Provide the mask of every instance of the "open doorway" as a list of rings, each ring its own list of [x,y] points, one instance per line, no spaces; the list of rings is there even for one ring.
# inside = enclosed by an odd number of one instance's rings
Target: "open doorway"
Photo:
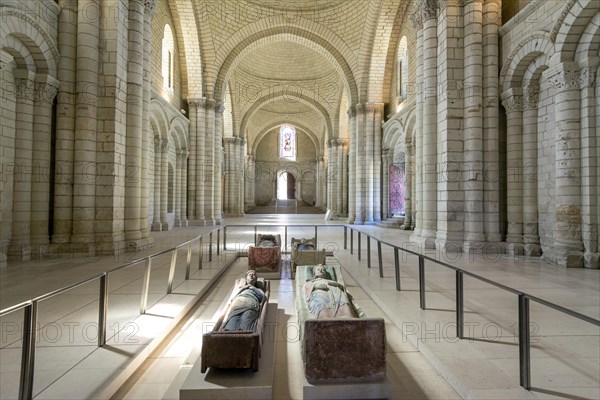
[[[282,172],[277,179],[277,200],[291,200],[296,199],[295,190],[295,178],[292,173],[286,172]]]

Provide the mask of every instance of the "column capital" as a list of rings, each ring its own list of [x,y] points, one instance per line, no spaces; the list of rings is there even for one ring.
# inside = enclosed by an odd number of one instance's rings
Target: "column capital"
[[[189,98],[187,99],[190,110],[192,109],[192,108],[197,110],[197,109],[202,107],[203,109],[206,99],[204,98]]]
[[[159,136],[155,136],[154,138],[155,152],[156,153],[166,152],[167,150],[168,144],[168,140],[160,137]]]
[[[439,8],[438,0],[423,0],[423,2],[420,7],[420,11],[422,14],[422,18],[423,22],[430,19],[436,19],[437,17],[438,8]]]
[[[548,80],[552,86],[557,90],[562,90],[579,89],[581,86],[581,71],[578,65],[573,62],[563,62],[552,68],[548,75]]]
[[[215,113],[220,114],[222,114],[224,111],[225,110],[224,103],[213,100],[213,105]]]
[[[423,28],[423,16],[421,12],[417,11],[418,12],[414,12],[411,16],[411,18],[413,25],[414,30],[417,31]]]
[[[4,51],[0,50],[0,70],[2,70],[8,68],[9,64],[13,61],[13,57],[8,53]]]
[[[523,109],[528,110],[537,109],[539,100],[539,85],[535,84],[529,84],[523,88]]]
[[[523,111],[523,98],[522,89],[518,88],[511,88],[504,92],[503,92],[501,96],[502,100],[502,104],[505,108],[508,113],[516,111]]]
[[[185,161],[188,157],[190,153],[189,152],[187,148],[182,148],[184,149],[180,149],[176,154],[178,162],[179,161]]]
[[[38,74],[35,79],[35,102],[41,102],[52,103],[57,94],[60,82],[55,78],[49,75],[45,74]]]
[[[144,0],[144,3],[145,13],[150,16],[153,16],[155,12],[156,8],[156,0]]]
[[[580,72],[579,82],[582,89],[585,88],[589,88],[593,87],[595,83],[596,75],[595,71],[597,70],[597,67],[588,66],[583,68],[582,68]]]

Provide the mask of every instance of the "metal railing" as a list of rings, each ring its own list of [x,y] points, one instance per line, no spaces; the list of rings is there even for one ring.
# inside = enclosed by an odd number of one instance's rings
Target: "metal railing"
[[[248,224],[229,224],[224,226],[223,239],[223,250],[227,250],[227,232],[228,228],[254,228],[254,240],[253,244],[257,243],[258,230],[260,226],[268,230],[272,230],[274,228],[284,228],[284,239],[283,243],[284,251],[287,251],[288,247],[288,227],[293,228],[314,228],[315,243],[318,243],[318,228],[344,228],[344,243],[346,243],[346,238],[347,232],[346,225],[342,224],[280,224],[276,225],[272,224],[260,224],[256,225]]]
[[[84,280],[15,305],[0,311],[0,317],[22,310],[24,311],[22,339],[23,343],[21,355],[21,368],[19,384],[19,400],[31,400],[33,396],[33,389],[37,331],[38,311],[38,304],[42,301],[61,294],[90,282],[99,281],[98,334],[98,347],[103,347],[106,343],[107,337],[108,293],[109,275],[132,266],[145,262],[145,268],[140,305],[140,314],[145,314],[148,307],[148,298],[152,267],[152,259],[171,252],[171,258],[167,283],[167,294],[172,293],[176,266],[177,254],[178,250],[187,246],[187,251],[185,281],[189,279],[190,275],[192,255],[192,244],[198,240],[199,251],[198,269],[203,269],[204,255],[203,240],[208,234],[208,261],[211,262],[213,258],[213,232],[217,232],[216,253],[220,255],[220,232],[225,227],[219,226],[176,246],[132,261]]]
[[[371,269],[371,238],[377,242],[379,267],[379,276],[383,279],[383,262],[381,248],[382,244],[392,247],[394,251],[394,263],[396,290],[401,291],[399,250],[418,257],[418,271],[420,306],[422,310],[426,310],[425,269],[425,259],[432,262],[455,271],[456,310],[457,338],[464,339],[464,287],[463,282],[464,276],[468,276],[518,296],[518,313],[519,317],[518,326],[520,381],[520,385],[526,389],[531,391],[531,359],[530,352],[531,348],[530,325],[530,312],[529,308],[530,300],[594,325],[600,326],[600,320],[585,315],[530,294],[496,282],[476,274],[416,252],[385,241],[363,232],[354,227],[348,226],[350,230],[350,254],[354,253],[354,232],[357,231],[358,260],[361,261],[361,235],[365,235],[367,239],[367,267]],[[344,249],[347,249],[346,238],[346,227],[345,230]]]

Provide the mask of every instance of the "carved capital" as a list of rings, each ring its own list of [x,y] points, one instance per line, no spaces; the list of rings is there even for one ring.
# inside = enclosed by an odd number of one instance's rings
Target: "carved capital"
[[[502,94],[502,104],[506,110],[507,113],[509,113],[523,110],[523,96],[521,90],[515,89],[510,89]]]
[[[35,84],[34,80],[28,77],[26,78],[17,78],[14,80],[15,84],[15,95],[17,99],[24,100],[28,100],[33,101],[35,97]]]
[[[578,89],[581,87],[580,82],[581,75],[580,71],[571,65],[563,64],[557,68],[556,73],[549,77],[549,81],[552,86],[557,90],[565,90]]]
[[[145,13],[150,16],[153,16],[155,11],[156,5],[156,0],[144,0],[144,3]]]
[[[595,72],[597,68],[593,67],[585,67],[580,71],[579,82],[581,89],[586,88],[594,87],[596,75]]]
[[[353,106],[351,106],[347,111],[348,116],[351,118],[355,116],[356,114],[356,108]]]
[[[438,4],[438,0],[424,0],[421,6],[421,8],[422,18],[423,22],[429,19],[433,19],[437,18],[437,13],[439,5]]]
[[[423,28],[423,18],[422,11],[421,13],[420,10],[411,15],[411,18],[413,25],[414,30],[417,31]]]
[[[225,108],[223,103],[221,102],[219,102],[213,101],[214,105],[213,105],[215,113],[217,114],[221,114],[224,112]]]
[[[13,61],[13,57],[11,55],[4,51],[0,50],[0,70],[4,70],[4,69],[8,68],[9,64]]]
[[[155,153],[161,153],[166,152],[168,147],[168,143],[167,139],[160,138],[159,136],[154,136]]]
[[[182,148],[184,149],[179,150],[176,155],[178,161],[181,162],[185,162],[187,159],[189,155],[189,152],[187,148]]]
[[[537,109],[539,100],[539,86],[530,84],[523,88],[523,109],[526,110]]]

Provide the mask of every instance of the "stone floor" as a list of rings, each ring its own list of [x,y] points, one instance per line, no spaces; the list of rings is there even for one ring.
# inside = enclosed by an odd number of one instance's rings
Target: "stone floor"
[[[385,318],[388,344],[388,366],[393,398],[424,399],[479,398],[528,399],[546,398],[600,399],[600,333],[599,328],[531,302],[532,348],[532,392],[519,387],[518,344],[515,335],[517,316],[517,297],[472,278],[465,278],[465,340],[456,340],[454,314],[454,271],[426,262],[427,310],[419,309],[418,272],[416,257],[401,255],[401,292],[395,291],[394,256],[390,247],[382,245],[383,279],[379,275],[376,243],[371,241],[371,269],[367,264],[367,242],[362,234],[361,261],[357,260],[358,238],[354,234],[353,255],[343,248],[343,228],[332,226],[318,230],[319,244],[333,251],[327,262],[343,265],[347,286],[368,315]],[[103,398],[104,390],[93,388],[98,381],[118,389],[113,399],[174,399],[199,353],[202,333],[218,314],[235,278],[242,276],[247,264],[243,257],[225,269],[235,251],[242,250],[253,240],[254,228],[230,227],[227,233],[227,249],[200,270],[193,268],[190,280],[184,280],[185,252],[180,250],[172,295],[165,290],[170,254],[159,257],[153,265],[148,314],[139,317],[139,297],[144,265],[118,273],[110,279],[109,316],[110,346],[99,351],[95,344],[94,323],[97,319],[97,283],[85,285],[40,305],[40,326],[34,389],[35,398]],[[428,255],[482,276],[598,319],[600,315],[600,272],[587,270],[568,270],[545,264],[536,259],[517,259],[501,256],[469,256],[446,253],[433,253]],[[77,257],[64,257],[60,259],[22,263],[0,270],[0,309],[92,276],[126,262],[123,257],[107,257],[93,261]],[[302,398],[299,344],[290,330],[276,342],[274,399]],[[2,339],[0,343],[0,399],[16,398],[20,360],[20,316],[2,317]],[[295,319],[293,282],[286,269],[281,280],[273,282],[272,295],[284,320],[292,326]],[[322,216],[257,215],[228,220],[226,224],[326,224]],[[155,234],[156,247],[136,254],[135,258],[171,247],[209,229],[190,227]],[[408,245],[408,232],[363,226],[357,228],[389,243]],[[314,227],[288,228],[288,238],[314,236]],[[114,369],[129,370],[131,377],[126,381]],[[192,249],[192,265],[197,266],[197,249]],[[283,228],[258,228],[267,231],[284,233]],[[198,293],[204,293],[201,301],[191,308]],[[189,309],[189,313],[180,323],[175,320]],[[152,338],[167,337],[161,342]]]

